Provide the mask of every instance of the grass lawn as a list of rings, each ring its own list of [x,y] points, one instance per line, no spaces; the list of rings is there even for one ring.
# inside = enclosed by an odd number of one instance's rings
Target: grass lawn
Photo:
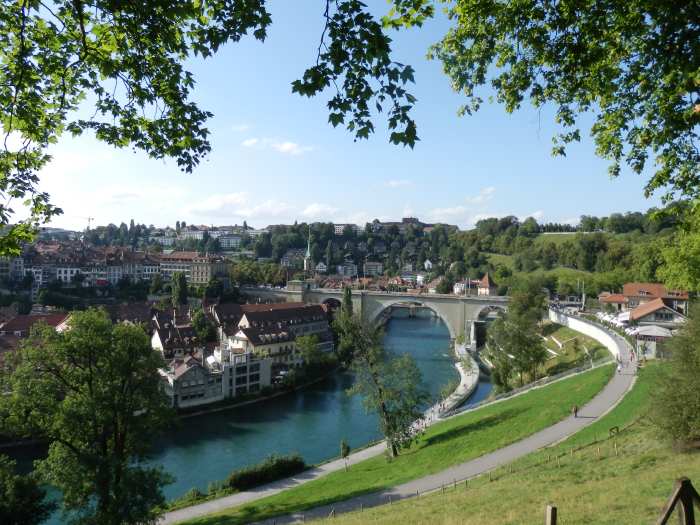
[[[595,361],[609,355],[608,350],[600,343],[594,339],[574,330],[555,323],[546,323],[543,328],[543,335],[548,338],[544,342],[544,346],[557,353],[557,358],[548,352],[549,358],[544,365],[547,375],[552,375],[568,369],[578,367],[590,362],[589,354]],[[563,344],[562,349],[557,345],[554,339]],[[576,345],[574,340],[578,340],[578,349]],[[584,351],[588,349],[589,355]]]
[[[540,234],[536,236],[533,241],[535,245],[542,245],[550,242],[559,245],[567,241],[575,241],[576,236],[579,233],[573,232],[569,232],[567,233]]]
[[[514,257],[511,255],[500,254],[494,253],[485,253],[487,258],[488,262],[495,266],[500,264],[512,270],[514,269]]]
[[[488,406],[430,427],[418,444],[391,462],[380,456],[354,465],[347,472],[339,471],[276,495],[218,513],[186,522],[210,525],[229,525],[246,523],[306,509],[389,487],[436,472],[495,450],[528,436],[566,417],[574,404],[582,406],[604,387],[614,372],[613,365],[608,365],[532,391],[518,397]]]
[[[652,364],[643,369],[634,388],[613,411],[559,445],[536,452],[496,471],[492,482],[485,476],[472,480],[467,488],[462,484],[447,490],[444,495],[438,493],[339,517],[333,520],[333,524],[344,525],[374,523],[407,525],[428,523],[473,525],[543,523],[546,503],[557,505],[559,521],[568,524],[625,524],[654,523],[672,490],[675,479],[686,475],[700,489],[700,453],[676,453],[667,443],[659,442],[644,417],[653,394],[653,382],[660,365]],[[623,430],[615,438],[609,438],[609,429],[616,426]],[[619,455],[615,454],[614,442],[617,442]],[[554,458],[559,456],[559,466]]]

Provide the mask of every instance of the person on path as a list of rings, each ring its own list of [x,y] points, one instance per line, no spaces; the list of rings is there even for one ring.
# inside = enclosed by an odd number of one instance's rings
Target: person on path
[[[621,364],[618,364],[617,369],[617,373],[620,374],[621,372],[622,367]]]
[[[572,410],[572,414],[574,418],[577,418],[578,412],[578,407],[577,405],[573,405]]]

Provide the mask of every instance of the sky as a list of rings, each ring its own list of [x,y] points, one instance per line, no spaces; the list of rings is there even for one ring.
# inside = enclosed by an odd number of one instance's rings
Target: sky
[[[93,225],[134,221],[163,227],[184,219],[188,224],[240,224],[245,220],[254,227],[298,221],[350,222],[362,224],[375,218],[390,220],[413,215],[427,222],[444,222],[468,228],[483,217],[512,215],[546,221],[575,223],[581,214],[607,215],[613,212],[642,211],[660,203],[643,195],[644,177],[627,172],[612,180],[607,173],[607,162],[595,156],[594,146],[584,126],[582,143],[569,147],[566,158],[551,156],[551,138],[556,130],[551,107],[538,111],[526,103],[520,111],[508,115],[501,105],[485,103],[474,116],[457,117],[457,111],[464,98],[452,90],[439,62],[426,60],[427,48],[444,34],[449,23],[440,17],[419,29],[392,33],[395,60],[414,66],[416,84],[409,90],[419,99],[413,112],[421,141],[413,149],[392,145],[381,115],[375,122],[378,131],[368,140],[355,142],[351,132],[327,124],[326,94],[310,99],[291,93],[291,85],[314,60],[322,28],[322,1],[288,2],[277,0],[270,3],[273,23],[263,44],[250,37],[224,47],[213,59],[190,61],[187,65],[198,81],[192,97],[199,106],[215,113],[207,125],[211,132],[212,152],[192,174],[180,172],[175,162],[149,159],[145,153],[128,149],[117,150],[86,136],[75,138],[64,136],[50,151],[55,160],[42,171],[40,186],[65,213],[52,221],[51,226],[83,230],[91,216]],[[375,0],[369,2],[379,15],[386,11],[386,2]]]

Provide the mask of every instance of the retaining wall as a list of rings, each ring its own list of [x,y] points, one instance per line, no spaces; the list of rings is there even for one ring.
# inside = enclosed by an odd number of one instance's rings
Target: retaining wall
[[[596,340],[605,346],[611,353],[614,357],[619,358],[619,346],[617,342],[607,331],[584,319],[573,317],[556,310],[549,309],[549,320],[555,323],[565,326],[582,333]]]

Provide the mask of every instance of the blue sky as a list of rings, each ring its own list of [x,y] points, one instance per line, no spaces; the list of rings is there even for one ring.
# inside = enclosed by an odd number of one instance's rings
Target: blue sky
[[[529,105],[509,116],[499,104],[485,104],[474,117],[457,117],[457,109],[464,99],[452,91],[439,63],[425,59],[427,47],[445,33],[447,21],[434,19],[421,29],[393,34],[396,60],[414,65],[417,80],[411,91],[419,99],[414,112],[421,139],[414,150],[391,144],[380,116],[375,134],[369,141],[354,142],[351,133],[327,124],[326,97],[303,98],[291,93],[291,84],[314,59],[322,27],[321,2],[276,2],[270,4],[273,20],[266,43],[249,38],[223,48],[214,59],[189,63],[198,83],[192,98],[215,114],[210,122],[212,153],[193,174],[180,173],[174,162],[152,160],[141,152],[114,149],[85,136],[75,140],[66,136],[51,150],[55,161],[42,172],[41,186],[65,212],[51,225],[82,229],[93,216],[96,224],[134,220],[159,227],[182,219],[189,223],[230,224],[246,221],[253,226],[314,220],[363,223],[374,218],[397,219],[406,215],[468,227],[481,217],[510,214],[550,221],[574,221],[582,214],[604,215],[617,211],[645,210],[659,202],[643,198],[644,178],[627,172],[612,181],[607,174],[607,163],[596,157],[585,127],[583,143],[570,147],[567,158],[551,158],[551,138],[555,130],[551,108],[537,112]],[[376,1],[380,14],[387,4]]]

